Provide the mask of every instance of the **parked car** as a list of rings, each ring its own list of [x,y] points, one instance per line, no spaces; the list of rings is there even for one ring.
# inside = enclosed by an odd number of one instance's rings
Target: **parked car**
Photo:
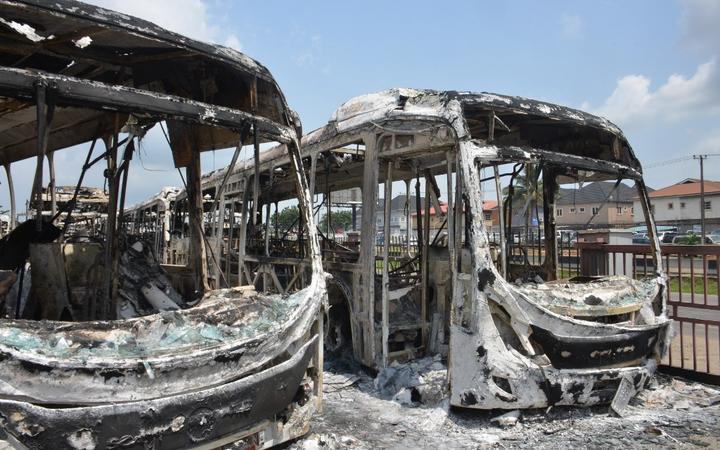
[[[674,243],[674,238],[680,235],[678,232],[667,231],[669,232],[663,232],[658,235],[658,240],[659,238],[660,243]]]
[[[632,241],[633,244],[650,244],[650,240],[648,236],[645,234],[640,233],[633,236]]]

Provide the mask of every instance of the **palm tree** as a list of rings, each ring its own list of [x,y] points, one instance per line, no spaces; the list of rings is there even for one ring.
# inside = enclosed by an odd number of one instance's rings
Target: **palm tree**
[[[538,224],[540,223],[539,206],[543,201],[543,184],[541,178],[541,170],[538,164],[525,163],[523,172],[514,178],[512,193],[512,204],[521,206],[521,213],[525,219],[525,246],[528,242],[529,232],[533,212]],[[507,187],[502,190],[507,203],[509,187]],[[511,221],[513,214],[511,210],[509,215]]]

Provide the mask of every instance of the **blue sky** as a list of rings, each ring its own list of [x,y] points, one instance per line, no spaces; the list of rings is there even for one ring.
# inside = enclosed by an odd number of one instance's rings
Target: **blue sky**
[[[306,131],[322,126],[341,103],[357,95],[395,87],[488,91],[534,98],[576,107],[605,116],[621,126],[645,166],[696,153],[720,152],[720,0],[615,1],[601,0],[589,2],[547,1],[484,2],[476,1],[319,2],[253,2],[222,0],[98,0],[94,3],[148,19],[177,32],[237,48],[268,66],[286,95],[289,103],[300,115]],[[132,169],[128,201],[132,203],[156,193],[164,185],[181,185],[168,150],[158,133],[151,133],[144,142],[143,168],[138,159]],[[689,161],[647,168],[647,184],[657,188],[698,174],[697,162]],[[84,148],[57,154],[58,184],[75,184]],[[23,205],[29,193],[33,161],[17,163],[18,202]],[[203,171],[220,167],[230,160],[231,150],[203,155]],[[720,180],[720,156],[707,160],[706,178]],[[90,174],[87,182],[102,185],[100,169]],[[6,188],[0,185],[0,204],[8,206]]]

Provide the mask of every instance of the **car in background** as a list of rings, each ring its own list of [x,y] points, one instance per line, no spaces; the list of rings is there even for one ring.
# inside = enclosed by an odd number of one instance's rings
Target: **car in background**
[[[637,233],[633,235],[632,242],[634,244],[650,244],[650,240],[649,238],[646,234],[642,233]]]
[[[672,231],[665,231],[667,232],[662,232],[658,234],[658,239],[660,243],[674,243],[674,238],[680,235],[680,233]]]

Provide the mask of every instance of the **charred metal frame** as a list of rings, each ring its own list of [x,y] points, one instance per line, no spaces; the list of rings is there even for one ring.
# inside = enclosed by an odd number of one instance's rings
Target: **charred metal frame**
[[[38,80],[51,81],[55,89],[54,96],[59,105],[65,105],[66,97],[69,104],[94,108],[113,109],[124,112],[147,115],[154,113],[165,119],[180,119],[225,126],[232,124],[235,129],[241,127],[251,116],[224,108],[220,111],[213,105],[191,102],[175,96],[159,96],[154,93],[133,89],[129,93],[122,88],[49,74],[0,68],[0,91],[5,95],[15,94],[20,97],[32,95],[32,88]],[[115,408],[98,410],[99,417],[103,417],[103,428],[88,428],[87,415],[65,414],[63,408],[42,412],[32,408],[29,403],[0,399],[0,411],[5,416],[7,429],[26,445],[46,445],[50,442],[56,442],[59,435],[67,434],[69,441],[74,434],[87,432],[97,443],[104,442],[108,445],[123,436],[105,434],[121,432],[125,434],[134,432],[133,424],[122,419]],[[175,425],[155,430],[161,434],[137,435],[137,444],[160,439],[166,442],[175,442],[182,446],[217,438],[228,430],[238,430],[247,425],[274,418],[273,414],[279,412],[282,403],[291,400],[296,392],[288,392],[286,396],[277,400],[277,411],[259,416],[253,415],[237,405],[226,405],[227,417],[220,417],[216,420],[227,420],[235,414],[248,412],[248,421],[228,423],[224,428],[218,427],[218,433],[201,433],[197,436],[190,432],[184,435],[177,433],[184,427]],[[299,186],[300,208],[307,210],[306,203],[301,202],[307,191],[304,181],[296,141],[292,136],[292,131],[279,125],[270,123],[259,118],[252,118],[258,123],[266,123],[258,131],[290,143],[288,147],[293,149],[290,159],[295,162],[296,182]],[[319,259],[319,251],[312,249],[318,245],[310,225],[308,233],[310,237],[307,241],[309,248],[311,275],[314,282],[310,284],[306,295],[318,299],[319,305],[324,292],[322,271]],[[196,393],[184,395],[163,401],[174,404],[178,413],[192,409],[194,402],[207,401],[204,392],[199,399]],[[36,376],[57,367],[51,363],[26,363]],[[315,407],[320,408],[320,389],[314,385],[322,382],[316,369],[312,391]],[[314,348],[315,355],[313,367],[321,367],[322,353],[321,345],[317,344]],[[296,429],[282,435],[284,440],[305,432],[306,426],[300,426]],[[295,369],[293,383],[299,385],[298,368],[303,373],[309,360],[305,357],[303,365]],[[252,386],[253,378],[244,380],[243,386],[247,386],[255,392],[257,387]],[[125,427],[117,428],[109,423],[114,420],[121,420]],[[128,415],[139,416],[136,410],[140,405],[130,407]],[[96,370],[115,370],[121,378],[125,368],[100,369]],[[11,359],[25,359],[22,355],[4,354]],[[96,376],[89,372],[88,386],[93,384],[91,379]],[[207,117],[210,111],[217,112],[212,119]],[[88,102],[83,104],[82,95],[88,95]],[[40,384],[51,385],[49,378]],[[75,375],[75,383],[84,383]],[[309,308],[312,318],[316,309]],[[52,423],[58,426],[50,427],[43,425]],[[138,391],[136,386],[127,392]],[[195,185],[200,187],[198,175]],[[141,407],[145,409],[147,404],[143,401]],[[28,427],[37,427],[27,433]],[[314,329],[322,329],[321,323]],[[269,386],[274,386],[274,382],[269,381]],[[128,93],[128,97],[123,97],[122,93]],[[116,277],[110,275],[109,282]]]
[[[667,348],[669,324],[665,310],[667,294],[660,258],[656,257],[656,271],[650,281],[657,293],[642,299],[636,323],[606,324],[558,314],[535,302],[504,278],[510,264],[504,251],[494,262],[482,216],[481,167],[493,168],[496,190],[500,193],[499,165],[510,162],[540,163],[590,172],[597,178],[620,176],[637,181],[649,229],[654,229],[639,164],[619,129],[605,120],[576,110],[521,98],[486,94],[405,90],[401,89],[355,98],[341,107],[326,126],[302,137],[302,157],[311,162],[310,184],[316,192],[331,192],[354,187],[362,188],[362,237],[356,256],[347,260],[325,249],[325,269],[334,276],[329,283],[331,306],[346,302],[350,315],[353,351],[357,360],[371,367],[380,367],[394,360],[406,360],[428,351],[448,352],[452,405],[474,408],[529,408],[559,405],[604,403],[629,397],[643,387]],[[426,180],[425,204],[417,210],[441,210],[433,184],[434,174],[455,173],[457,182],[448,181],[448,263],[444,266],[452,286],[450,311],[442,311],[438,285],[433,285],[436,307],[431,313],[445,315],[444,321],[428,317],[429,278],[441,280],[428,261],[434,238],[429,232],[428,214],[416,217],[420,251],[421,315],[415,326],[422,335],[420,346],[395,353],[387,347],[392,328],[389,304],[398,300],[390,295],[388,239],[390,213],[387,200],[384,213],[384,245],[375,245],[375,215],[379,189],[384,183],[385,199],[392,195],[392,181],[399,181]],[[517,141],[524,124],[511,122],[512,116],[529,119],[530,123],[590,132],[612,141],[608,151],[577,145],[568,138],[568,148],[549,148]],[[351,162],[337,164],[328,176],[318,159],[333,161],[334,155],[349,157]],[[544,172],[550,192],[563,171]],[[280,182],[273,191],[275,201],[282,199],[288,191]],[[277,148],[263,164],[282,165]],[[443,345],[442,321],[450,328],[449,347]],[[557,255],[552,237],[545,244],[548,256]],[[497,314],[507,316],[507,329],[498,329]],[[593,356],[571,356],[590,346]],[[546,271],[555,275],[557,267],[546,260]],[[377,265],[381,261],[383,267],[376,283]],[[551,224],[546,221],[547,233],[554,237]],[[517,346],[506,339],[514,334]],[[547,204],[551,221],[555,213]],[[654,248],[660,248],[652,236]]]
[[[36,123],[26,120],[15,128],[35,126],[35,137],[18,132],[3,141],[0,159],[10,177],[9,163],[37,155],[40,178],[45,157],[53,167],[52,151],[102,137],[108,150],[94,161],[107,159],[110,196],[103,281],[104,303],[100,319],[115,318],[119,235],[124,224],[124,193],[135,139],[160,120],[168,122],[175,165],[187,169],[192,243],[191,267],[203,297],[197,306],[166,315],[157,314],[124,321],[63,322],[18,320],[0,320],[0,422],[12,440],[31,448],[80,445],[87,448],[220,446],[242,441],[262,449],[306,433],[312,413],[322,406],[322,312],[326,297],[325,282],[299,147],[300,124],[268,71],[258,63],[235,51],[190,40],[140,20],[127,22],[127,16],[67,0],[51,3],[30,1],[0,1],[0,15],[59,29],[81,22],[95,39],[113,33],[138,47],[121,55],[102,45],[82,52],[67,36],[43,46],[29,46],[16,36],[19,42],[0,45],[0,57],[26,68],[0,66],[0,97],[12,106],[6,113],[36,109]],[[288,296],[271,295],[244,288],[218,292],[207,289],[206,245],[201,223],[202,207],[200,152],[229,142],[241,144],[250,129],[255,148],[267,141],[284,143],[298,204],[306,223],[307,283]],[[164,63],[177,56],[193,70],[187,57],[214,67],[209,73],[252,80],[249,87],[250,105],[243,105],[242,84],[229,106],[207,94],[207,86],[191,86],[188,93],[170,81],[154,82],[152,72],[143,72],[159,53]],[[61,58],[75,58],[91,68],[80,77],[60,74],[36,66],[52,66]],[[285,313],[274,312],[275,326],[248,324],[245,310],[260,306],[259,314],[272,302]],[[136,348],[137,354],[119,352],[114,340],[119,334],[141,339],[149,342]],[[159,327],[180,327],[180,337],[164,343],[151,333]],[[85,112],[76,123],[61,122],[50,131],[49,123],[68,113]],[[57,342],[78,344],[87,354],[78,358],[75,346],[66,352]],[[120,64],[140,68],[134,80]],[[107,82],[106,71],[116,71],[115,83]],[[36,208],[41,219],[43,197],[38,195]],[[43,182],[39,177],[34,192],[40,193]],[[129,133],[127,139],[119,139],[124,126]],[[182,341],[190,332],[196,341]],[[54,175],[51,169],[51,187],[54,194]]]

